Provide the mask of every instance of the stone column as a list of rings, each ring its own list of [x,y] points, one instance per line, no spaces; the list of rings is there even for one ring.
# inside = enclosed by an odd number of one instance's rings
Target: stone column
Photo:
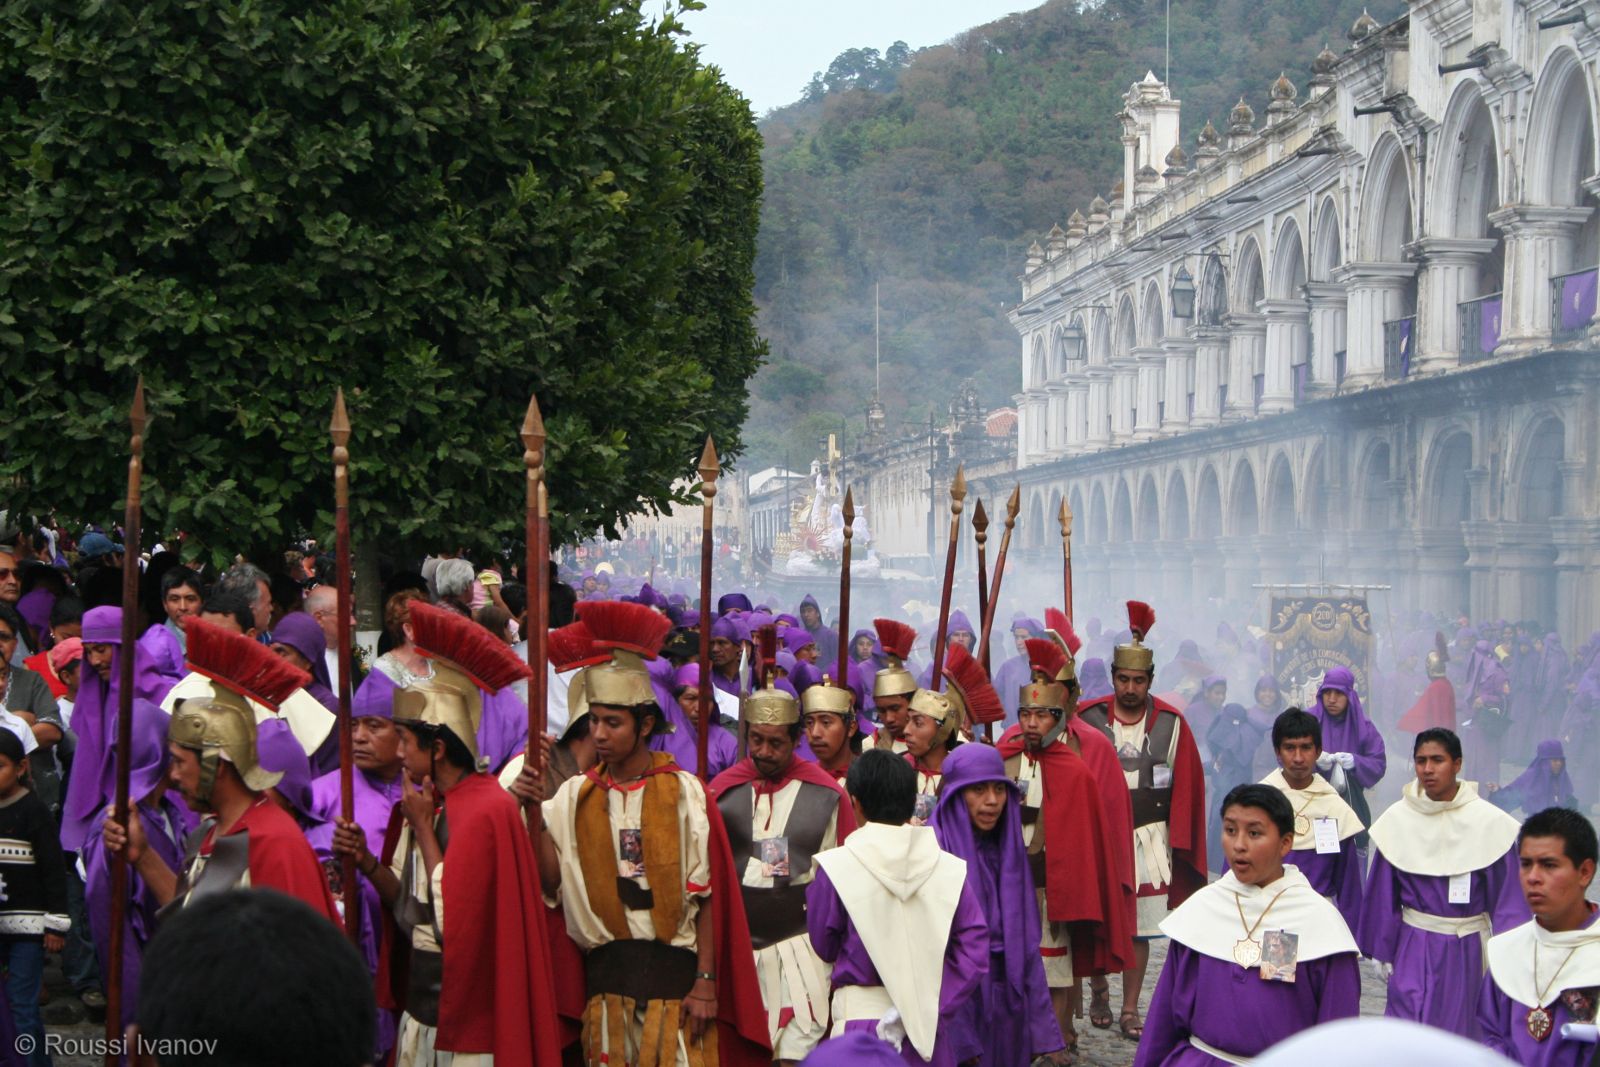
[[[1188,408],[1190,386],[1194,376],[1190,370],[1197,344],[1193,340],[1182,336],[1172,336],[1162,339],[1161,348],[1165,360],[1164,379],[1164,412],[1160,429],[1163,434],[1181,433],[1188,428],[1190,420]]]
[[[1080,454],[1084,451],[1086,441],[1088,396],[1090,388],[1088,380],[1080,376],[1075,376],[1067,381],[1066,388],[1065,408],[1066,412],[1065,441],[1066,454],[1070,456]]]
[[[1336,387],[1336,354],[1345,349],[1346,315],[1346,292],[1342,285],[1330,282],[1306,283],[1304,289],[1309,307],[1308,321],[1309,325],[1310,367],[1306,390],[1307,396],[1326,395]]]
[[[1491,618],[1488,614],[1479,615],[1471,594],[1475,584],[1468,572],[1468,555],[1461,528],[1423,528],[1414,532],[1412,537],[1416,562],[1416,583],[1415,598],[1418,607],[1452,614],[1464,610],[1471,612],[1473,618]],[[1479,566],[1486,566],[1480,559]]]
[[[1255,535],[1222,537],[1216,538],[1216,544],[1220,551],[1223,576],[1223,593],[1228,599],[1242,603],[1251,603],[1256,595],[1252,587],[1259,580],[1259,568],[1255,553]]]
[[[1345,387],[1368,386],[1380,381],[1384,374],[1384,323],[1403,317],[1403,298],[1408,284],[1415,275],[1417,265],[1409,263],[1348,263],[1334,270],[1334,278],[1347,286],[1348,329]]]
[[[1131,350],[1136,363],[1135,416],[1133,431],[1134,438],[1141,441],[1153,439],[1160,432],[1161,371],[1165,362],[1165,354],[1160,347],[1139,347]]]
[[[1107,447],[1111,441],[1110,426],[1112,367],[1104,365],[1096,365],[1086,369],[1088,381],[1087,402],[1088,415],[1086,441],[1089,452]]]
[[[1031,457],[1028,446],[1029,420],[1027,405],[1027,393],[1013,394],[1012,400],[1017,412],[1017,442],[1016,446],[1017,466],[1019,470],[1029,466]]]
[[[1225,328],[1214,326],[1191,327],[1190,333],[1195,343],[1195,357],[1194,387],[1195,405],[1190,425],[1197,428],[1216,425],[1221,421],[1220,388],[1224,380],[1225,364],[1229,348],[1229,333]]]
[[[1045,386],[1047,419],[1046,438],[1046,452],[1052,458],[1056,458],[1064,454],[1066,445],[1066,385],[1059,381],[1052,381]]]
[[[1264,316],[1256,314],[1237,314],[1230,317],[1232,327],[1228,357],[1227,375],[1228,397],[1222,414],[1225,421],[1249,418],[1255,416],[1254,376],[1264,348],[1266,330]]]
[[[1265,334],[1264,390],[1259,411],[1262,415],[1286,412],[1294,407],[1293,377],[1295,365],[1305,362],[1308,314],[1305,302],[1293,299],[1264,300],[1260,306],[1266,319]]]
[[[1550,280],[1554,275],[1567,272],[1574,267],[1574,239],[1592,209],[1581,207],[1547,207],[1518,204],[1489,213],[1488,220],[1505,234],[1505,276],[1501,352],[1520,353],[1542,347],[1547,343],[1554,324],[1550,321]]]
[[[1120,357],[1113,360],[1110,396],[1111,440],[1113,444],[1127,443],[1133,435],[1137,366],[1131,357]]]
[[[1556,551],[1556,608],[1555,629],[1562,634],[1588,634],[1600,627],[1600,596],[1595,595],[1600,584],[1600,518],[1557,517],[1550,522]]]
[[[1411,373],[1431,373],[1459,365],[1462,352],[1462,341],[1459,324],[1459,305],[1464,301],[1491,294],[1481,292],[1479,272],[1482,259],[1493,250],[1497,242],[1491,238],[1451,238],[1429,237],[1413,243],[1406,251],[1421,262],[1418,288],[1418,316]]]

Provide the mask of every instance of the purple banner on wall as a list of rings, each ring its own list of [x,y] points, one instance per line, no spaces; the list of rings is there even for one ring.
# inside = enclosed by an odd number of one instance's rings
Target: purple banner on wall
[[[1479,350],[1485,354],[1493,352],[1498,346],[1501,334],[1503,299],[1498,297],[1481,301],[1479,308],[1480,321],[1479,330]]]
[[[1412,340],[1415,323],[1415,317],[1401,320],[1399,324],[1399,331],[1401,378],[1408,377],[1412,353]]]
[[[1594,270],[1565,275],[1560,280],[1560,304],[1559,329],[1564,332],[1582,330],[1594,319],[1597,307],[1597,277],[1600,273]]]

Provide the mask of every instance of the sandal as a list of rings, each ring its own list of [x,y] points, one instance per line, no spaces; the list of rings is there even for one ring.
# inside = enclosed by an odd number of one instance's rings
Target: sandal
[[[1109,986],[1098,989],[1091,987],[1091,999],[1089,1009],[1089,1021],[1095,1028],[1104,1030],[1110,1029],[1113,1024],[1113,1016],[1109,996]]]
[[[1136,1009],[1124,1009],[1119,1015],[1119,1025],[1122,1037],[1137,1042],[1142,1036],[1143,1028],[1139,1013]],[[1133,1020],[1131,1026],[1129,1020]]]

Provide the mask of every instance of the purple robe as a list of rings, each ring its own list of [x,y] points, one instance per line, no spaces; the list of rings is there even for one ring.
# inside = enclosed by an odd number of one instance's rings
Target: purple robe
[[[1246,1058],[1257,1056],[1272,1046],[1318,1024],[1360,1014],[1360,974],[1354,953],[1343,953],[1298,963],[1295,983],[1261,980],[1258,971],[1207,956],[1173,941],[1155,987],[1133,1067],[1223,1067],[1225,1063],[1190,1044],[1191,1035],[1220,1050]]]
[[[685,714],[675,696],[690,685],[699,688],[699,665],[693,661],[674,671],[668,660],[658,659],[646,663],[663,723],[650,738],[649,748],[670,753],[677,765],[698,774],[698,734],[696,718]],[[734,735],[720,723],[717,704],[713,701],[711,708],[711,722],[707,740],[707,782],[738,761],[737,741]]]
[[[185,649],[179,637],[167,623],[151,626],[139,639],[138,644],[156,670],[175,679],[180,679],[188,672],[185,663]]]
[[[980,1056],[985,1067],[1028,1067],[1034,1058],[1065,1047],[1039,952],[1040,920],[1021,824],[1021,798],[1017,785],[1007,777],[1003,759],[991,745],[961,745],[944,760],[940,796],[930,822],[942,849],[968,862],[968,882],[984,906],[988,925],[989,970],[974,996],[956,1007],[949,1020],[953,1052],[958,1063]],[[969,786],[992,781],[1006,783],[1007,803],[998,825],[986,834],[979,834],[973,825],[962,793]]]
[[[1410,874],[1396,869],[1377,851],[1369,874],[1357,940],[1365,957],[1393,964],[1394,971],[1389,980],[1385,1014],[1430,1025],[1477,1040],[1475,1009],[1484,968],[1483,939],[1475,935],[1463,937],[1426,931],[1402,922],[1401,907],[1441,917],[1467,918],[1488,912],[1494,933],[1505,932],[1529,920],[1531,914],[1521,891],[1518,850],[1514,846],[1496,864],[1471,872],[1469,902],[1455,905],[1448,901],[1449,877]]]
[[[1114,693],[1106,661],[1102,658],[1094,657],[1084,661],[1079,672],[1079,679],[1081,688],[1080,705],[1086,705]]]
[[[1481,1043],[1524,1067],[1582,1067],[1590,1061],[1595,1046],[1561,1039],[1560,1034],[1563,1024],[1577,1021],[1560,998],[1548,1007],[1553,1023],[1552,1033],[1542,1042],[1536,1041],[1528,1032],[1525,1019],[1533,1006],[1513,1000],[1498,987],[1492,975],[1485,973],[1477,1003],[1477,1017]],[[1592,910],[1583,928],[1592,927],[1600,917],[1600,910]]]
[[[989,960],[989,937],[983,904],[978,900],[970,877],[964,885],[953,916],[946,949],[939,997],[940,1021],[932,1059],[923,1061],[909,1041],[903,1043],[900,1055],[905,1063],[915,1065],[932,1064],[936,1067],[955,1067],[957,1060],[950,1024],[956,1013],[977,990],[987,972]],[[833,964],[832,987],[852,985],[881,987],[882,981],[844,905],[824,870],[819,865],[807,892],[807,925],[811,943],[821,959]],[[846,1022],[845,1030],[875,1033],[876,1024],[871,1019]]]
[[[508,686],[494,694],[482,690],[483,712],[477,735],[480,756],[491,770],[497,772],[515,755],[526,750],[528,735],[528,715],[526,703]]]
[[[1365,826],[1371,826],[1373,816],[1364,794],[1383,778],[1386,768],[1386,749],[1380,732],[1363,711],[1352,673],[1343,667],[1328,670],[1321,685],[1321,690],[1335,690],[1345,694],[1349,702],[1346,712],[1337,716],[1328,714],[1323,705],[1320,690],[1316,703],[1306,710],[1321,721],[1323,734],[1322,750],[1327,753],[1347,752],[1355,757],[1354,767],[1346,773],[1348,794],[1345,798]],[[1368,836],[1364,832],[1358,836],[1358,846],[1365,848]]]
[[[1354,835],[1341,841],[1338,853],[1318,854],[1315,849],[1291,850],[1285,860],[1286,864],[1296,866],[1318,893],[1331,901],[1340,912],[1349,928],[1354,932],[1359,925],[1364,897],[1362,863]]]
[[[1021,689],[1031,682],[1032,674],[1031,665],[1027,656],[1015,656],[1003,662],[994,674],[993,684],[999,695],[1006,712],[1002,726],[1010,726],[1017,722]]]
[[[808,604],[818,609],[818,626],[814,629],[807,627],[806,631],[817,645],[819,653],[817,664],[819,668],[826,669],[836,662],[838,654],[838,632],[824,623],[819,605],[813,596],[807,594],[803,599],[795,614],[803,618],[803,608]]]
[[[1489,795],[1488,799],[1503,811],[1514,812],[1520,807],[1528,816],[1550,807],[1562,807],[1579,808],[1572,780],[1564,764],[1559,774],[1553,772],[1550,765],[1552,760],[1561,760],[1565,763],[1565,752],[1560,740],[1548,739],[1538,743],[1534,758],[1527,769],[1516,780]]]

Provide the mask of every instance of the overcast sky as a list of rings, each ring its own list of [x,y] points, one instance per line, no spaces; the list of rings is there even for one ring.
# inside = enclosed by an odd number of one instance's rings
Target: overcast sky
[[[915,49],[944,42],[964,30],[993,21],[1010,13],[1038,6],[1043,0],[709,0],[704,11],[688,13],[683,19],[708,62],[722,68],[729,82],[749,98],[758,117],[770,110],[796,101],[813,73],[825,70],[835,56],[852,47],[876,48],[881,52],[898,39]]]

